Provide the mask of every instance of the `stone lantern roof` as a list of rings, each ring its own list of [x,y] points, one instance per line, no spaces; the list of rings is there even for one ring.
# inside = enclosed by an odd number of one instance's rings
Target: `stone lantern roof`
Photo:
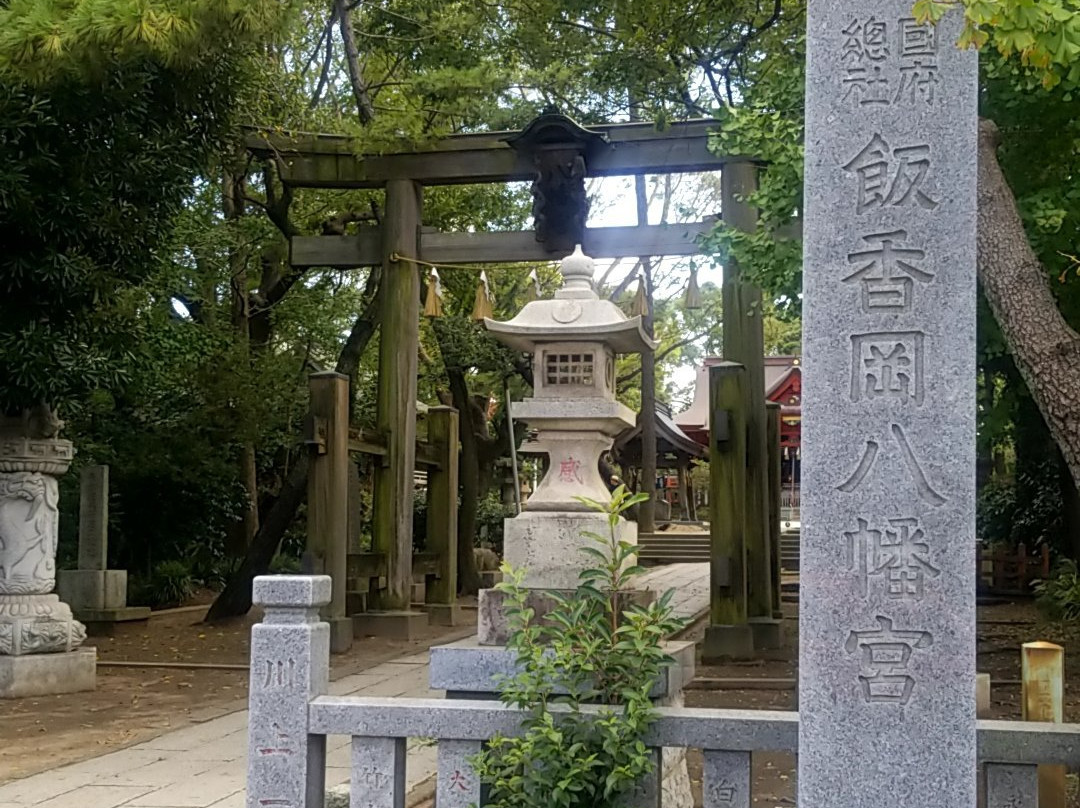
[[[579,244],[573,253],[561,261],[560,270],[564,280],[563,287],[555,293],[554,298],[530,302],[511,321],[503,322],[485,318],[484,325],[502,343],[521,352],[536,353],[536,346],[544,343],[598,342],[608,345],[617,353],[640,353],[654,349],[659,344],[646,336],[640,315],[629,319],[616,304],[597,295],[594,282],[594,260],[583,253]]]

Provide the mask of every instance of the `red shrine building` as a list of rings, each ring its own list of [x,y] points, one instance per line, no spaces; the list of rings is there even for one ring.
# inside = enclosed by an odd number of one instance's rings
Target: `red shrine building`
[[[800,475],[801,422],[801,358],[796,356],[777,356],[764,358],[766,399],[781,405],[781,436],[782,480],[785,487],[798,486]],[[688,408],[674,417],[675,423],[690,437],[703,445],[708,446],[709,415],[708,368],[724,361],[722,357],[710,357],[705,359],[704,366],[698,369],[693,400]]]

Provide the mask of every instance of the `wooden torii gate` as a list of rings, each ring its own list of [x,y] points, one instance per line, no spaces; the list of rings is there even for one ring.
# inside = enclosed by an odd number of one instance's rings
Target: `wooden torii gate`
[[[651,123],[608,124],[585,129],[558,113],[545,113],[521,131],[455,135],[419,150],[358,156],[354,141],[346,136],[252,131],[246,138],[246,148],[258,157],[275,159],[282,183],[293,188],[386,190],[381,228],[363,228],[358,235],[293,236],[289,258],[294,267],[350,268],[383,266],[376,428],[388,446],[383,465],[376,469],[372,550],[386,555],[386,587],[370,601],[373,608],[397,615],[409,609],[412,577],[413,470],[415,466],[420,274],[410,258],[441,264],[511,263],[560,260],[577,242],[594,258],[699,255],[697,237],[714,228],[715,217],[692,223],[593,228],[585,227],[584,180],[593,177],[699,172],[722,169],[723,215],[736,227],[753,228],[757,218],[740,196],[753,188],[757,171],[753,159],[718,156],[709,149],[709,134],[719,123],[704,119],[675,123],[660,131]],[[425,186],[511,182],[533,181],[535,231],[460,233],[430,232],[422,227],[422,194]],[[761,391],[761,401],[751,401],[751,409],[762,414],[752,421],[748,462],[765,469],[764,372],[760,317],[739,317],[757,322],[756,328],[725,327],[725,356],[746,366],[750,391]],[[762,606],[751,616],[772,617],[771,555],[765,526],[767,479],[760,473],[761,483],[748,496],[751,512],[762,517],[746,519],[750,574]],[[736,267],[725,271],[725,317],[750,314],[761,293],[739,279]],[[345,572],[329,570],[338,584]]]

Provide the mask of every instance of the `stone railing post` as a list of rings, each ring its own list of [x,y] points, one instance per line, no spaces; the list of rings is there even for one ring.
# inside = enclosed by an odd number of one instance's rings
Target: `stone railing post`
[[[252,628],[249,703],[249,750],[246,808],[322,808],[325,788],[325,735],[308,735],[308,705],[312,698],[327,694],[329,667],[329,625],[319,619],[319,610],[331,602],[331,580],[329,576],[264,576],[254,579],[253,603],[266,609],[263,621]]]

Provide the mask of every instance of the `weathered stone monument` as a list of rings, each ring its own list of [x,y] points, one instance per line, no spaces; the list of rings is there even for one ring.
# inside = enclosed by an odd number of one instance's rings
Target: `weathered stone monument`
[[[534,397],[512,405],[512,416],[539,431],[532,448],[549,456],[548,470],[518,516],[504,521],[504,555],[510,565],[525,570],[524,586],[530,590],[529,606],[541,618],[556,606],[549,592],[567,594],[578,587],[580,572],[592,563],[580,549],[593,544],[585,533],[607,534],[607,517],[578,501],[577,496],[605,502],[611,497],[598,469],[599,457],[610,448],[615,436],[634,423],[634,413],[615,399],[615,354],[648,351],[654,347],[642,329],[640,317],[627,318],[613,302],[599,298],[593,285],[594,263],[578,249],[560,265],[565,284],[553,299],[532,301],[510,322],[485,321],[485,325],[504,345],[533,355]],[[496,689],[495,676],[514,672],[515,652],[505,647],[509,622],[503,606],[503,594],[492,589],[480,591],[477,637],[431,649],[431,687],[448,691],[448,697],[494,698]],[[682,684],[693,677],[694,653],[693,643],[670,643],[668,651],[677,661],[654,691],[658,705],[682,705]],[[665,749],[663,763],[664,805],[675,808],[692,805],[684,749]],[[623,520],[617,529],[623,541],[637,543],[636,524]]]
[[[976,802],[974,499],[975,471],[976,53],[956,48],[961,13],[951,11],[936,28],[915,23],[910,0],[868,0],[858,3],[810,0],[808,15],[804,295],[804,419],[800,659],[799,805],[805,808],[858,808],[883,801],[922,808],[973,808]]]
[[[149,619],[149,607],[128,607],[127,602],[128,571],[107,569],[109,506],[109,467],[102,465],[84,467],[80,473],[78,570],[58,570],[57,591],[62,600],[70,605],[77,618],[86,625],[90,634],[110,634],[115,623]]]
[[[70,608],[54,593],[58,531],[58,477],[67,471],[74,454],[71,442],[55,437],[55,428],[46,434],[35,430],[28,417],[0,419],[0,699],[92,690],[96,680],[96,649],[79,649],[86,635],[84,626],[74,619]]]

